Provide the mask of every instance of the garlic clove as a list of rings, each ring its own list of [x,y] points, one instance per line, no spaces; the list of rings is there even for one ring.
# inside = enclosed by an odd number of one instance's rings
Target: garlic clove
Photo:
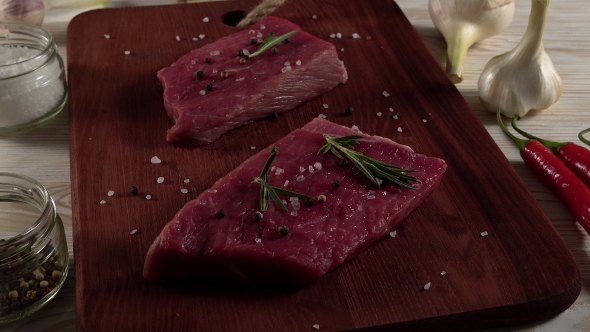
[[[563,92],[563,83],[550,58],[544,49],[542,39],[549,0],[532,0],[531,14],[529,20],[529,24],[523,38],[513,50],[493,58],[485,66],[478,81],[478,89],[481,102],[485,109],[495,113],[498,109],[506,117],[523,116],[532,110],[544,110],[559,100]]]
[[[461,83],[463,76],[463,69],[468,50],[474,43],[501,33],[511,24],[515,10],[514,0],[429,0],[429,14],[435,26],[441,33],[447,43],[447,59],[446,72],[453,83]]]

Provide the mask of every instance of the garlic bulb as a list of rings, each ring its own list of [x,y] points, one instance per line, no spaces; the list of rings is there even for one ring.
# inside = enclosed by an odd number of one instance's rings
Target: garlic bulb
[[[110,0],[0,0],[0,22],[22,22],[34,25],[40,26],[44,20],[45,14],[49,9],[56,8],[79,7],[91,6],[103,4],[110,2]]]
[[[431,19],[436,27],[443,35],[447,43],[447,59],[446,72],[453,83],[460,83],[463,78],[463,69],[468,50],[474,43],[498,34],[505,30],[512,22],[515,7],[514,0],[429,0],[429,11]]]
[[[551,60],[543,48],[543,36],[549,0],[533,0],[527,29],[521,40],[513,50],[493,58],[485,65],[478,82],[478,88],[481,102],[485,109],[495,113],[498,109],[504,115],[508,117],[518,116],[523,117],[529,110],[542,110],[548,108],[560,98],[563,91],[563,85],[560,77],[555,69]]]

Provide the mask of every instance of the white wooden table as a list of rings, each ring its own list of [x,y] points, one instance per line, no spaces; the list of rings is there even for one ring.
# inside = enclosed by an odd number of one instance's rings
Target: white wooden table
[[[590,238],[576,222],[573,217],[549,190],[537,181],[522,162],[518,150],[502,133],[496,123],[495,115],[485,111],[478,100],[477,81],[483,67],[491,57],[512,49],[520,39],[526,27],[531,4],[529,0],[517,0],[514,20],[508,30],[497,36],[481,42],[470,49],[465,66],[464,81],[456,86],[533,193],[577,259],[582,275],[583,288],[580,296],[570,308],[553,319],[528,325],[494,330],[499,331],[533,331],[537,332],[570,331],[590,331]],[[545,47],[564,83],[564,92],[560,100],[549,109],[528,115],[519,122],[522,127],[548,139],[559,141],[573,141],[579,144],[576,133],[590,126],[590,19],[590,7],[587,0],[553,0],[550,5],[544,40]],[[13,172],[33,177],[47,187],[57,204],[59,213],[65,224],[70,260],[73,266],[72,222],[68,125],[68,112],[66,110],[45,126],[23,135],[0,138],[0,172]],[[72,270],[59,294],[44,308],[27,319],[0,327],[4,331],[76,331],[74,270]],[[428,0],[396,0],[399,5],[422,37],[428,47],[443,67],[446,60],[446,45],[443,38],[434,28],[428,13]],[[53,34],[62,56],[66,62],[66,33],[68,22],[83,9],[68,10],[53,10],[47,13],[43,26]],[[115,0],[107,7],[138,6],[164,4],[173,4],[176,0]]]

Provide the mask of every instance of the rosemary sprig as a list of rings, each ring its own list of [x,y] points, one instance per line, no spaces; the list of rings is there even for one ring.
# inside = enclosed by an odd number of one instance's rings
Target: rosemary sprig
[[[421,183],[418,179],[413,176],[408,175],[403,173],[410,172],[416,172],[413,170],[409,170],[370,158],[359,152],[353,150],[352,146],[359,143],[358,140],[364,137],[359,135],[354,135],[339,137],[333,137],[324,133],[327,144],[323,146],[318,150],[318,154],[330,152],[340,159],[349,159],[357,168],[363,174],[372,182],[379,187],[381,183],[378,179],[386,179],[402,187],[413,189],[412,183]]]
[[[287,212],[287,208],[278,196],[278,194],[289,197],[296,197],[305,201],[310,201],[314,199],[309,196],[292,191],[272,186],[268,183],[268,171],[274,159],[278,153],[278,147],[272,146],[270,155],[265,164],[259,176],[255,178],[252,182],[261,185],[260,196],[260,210],[265,212],[268,208],[269,198],[272,198],[279,207],[285,212]]]
[[[297,30],[294,30],[289,32],[278,37],[274,37],[274,33],[269,33],[261,44],[258,50],[248,56],[248,58],[252,58],[277,45],[285,40],[289,38],[297,32]]]

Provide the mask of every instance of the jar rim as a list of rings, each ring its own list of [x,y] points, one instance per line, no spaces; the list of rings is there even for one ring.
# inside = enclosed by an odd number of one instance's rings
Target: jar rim
[[[36,229],[45,221],[52,218],[57,214],[55,206],[46,188],[36,180],[27,176],[14,173],[4,172],[0,172],[0,185],[5,184],[4,181],[11,178],[24,181],[32,185],[39,191],[38,193],[42,200],[38,202],[39,203],[39,215],[35,221],[25,230],[3,242],[0,246],[5,246],[27,240]],[[8,185],[13,185],[17,189],[24,189],[21,184],[5,183]],[[19,195],[24,197],[24,192]],[[18,196],[18,192],[15,192]]]
[[[45,42],[44,48],[37,53],[36,55],[26,59],[9,64],[0,64],[0,69],[40,59],[43,57],[48,57],[45,61],[36,67],[19,74],[2,78],[0,76],[0,81],[7,79],[11,79],[37,70],[45,65],[50,60],[51,56],[50,56],[54,51],[54,40],[52,34],[47,30],[41,27],[21,22],[9,22],[5,23],[0,23],[0,41],[10,39],[10,35],[6,35],[3,33],[20,32],[28,32],[29,35],[34,34],[34,36]]]

